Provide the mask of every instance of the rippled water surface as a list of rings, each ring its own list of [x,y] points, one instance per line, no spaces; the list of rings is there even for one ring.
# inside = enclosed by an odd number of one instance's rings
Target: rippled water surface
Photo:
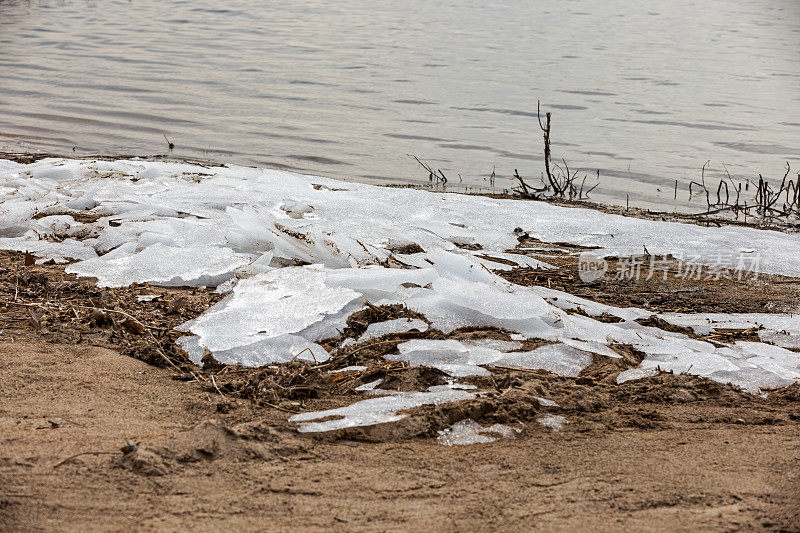
[[[453,182],[486,187],[485,177],[496,167],[498,188],[507,187],[514,169],[537,179],[541,172],[541,136],[536,119],[536,100],[553,113],[553,156],[590,173],[600,168],[602,181],[593,198],[618,203],[627,195],[638,205],[673,205],[675,178],[684,187],[708,158],[717,170],[724,162],[734,176],[781,175],[787,159],[800,167],[800,3],[790,0],[627,1],[611,0],[469,1],[306,1],[230,0],[32,1],[0,0],[0,150],[46,150],[66,153],[151,154],[167,152],[164,133],[176,146],[172,154],[235,163],[276,166],[347,179],[392,182],[428,180],[408,154],[415,154],[445,171]]]

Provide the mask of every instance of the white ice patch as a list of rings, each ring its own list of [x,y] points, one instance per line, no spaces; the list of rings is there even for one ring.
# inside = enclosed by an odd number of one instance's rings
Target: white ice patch
[[[546,370],[558,375],[576,377],[586,367],[592,363],[592,354],[563,344],[549,344],[531,351],[521,352],[514,352],[506,354],[501,358],[494,362],[494,366],[501,366],[525,369],[539,369]]]
[[[536,397],[537,400],[541,406],[548,407],[557,407],[559,406],[555,401],[548,399],[540,397]]]
[[[560,415],[548,414],[544,414],[537,417],[536,421],[543,426],[555,432],[561,431],[563,429],[564,425],[568,423],[568,420],[564,417]]]
[[[425,332],[429,326],[425,321],[418,319],[399,318],[387,321],[372,323],[368,326],[365,332],[355,342],[360,343],[375,338],[390,334],[414,331]]]
[[[786,348],[800,348],[800,314],[790,314],[786,315],[759,313],[734,314],[718,313],[694,314],[676,313],[666,313],[658,316],[671,324],[692,328],[695,333],[702,335],[708,334],[720,329],[756,330],[760,339],[765,342]]]
[[[762,389],[787,386],[800,380],[800,353],[776,346],[754,342],[737,341],[733,345],[719,348],[712,347],[706,350],[690,350],[674,352],[648,354],[639,367],[625,371],[616,378],[618,383],[654,375],[661,371],[679,374],[684,373],[701,376],[720,382],[734,384],[754,394],[759,394]]]
[[[156,243],[137,253],[109,259],[102,257],[85,261],[68,266],[65,272],[85,276],[98,277],[98,287],[120,287],[139,282],[165,286],[215,286],[231,278],[235,269],[248,264],[249,260],[227,249],[214,246],[202,247],[174,247]]]
[[[429,388],[426,392],[379,391],[390,395],[366,399],[341,408],[297,414],[289,418],[289,422],[302,422],[297,429],[301,432],[323,432],[346,428],[366,426],[383,423],[398,421],[408,416],[398,412],[427,404],[435,405],[474,398],[475,394],[462,390],[453,389],[447,386],[437,386]],[[309,422],[330,417],[338,418],[321,422]]]
[[[384,379],[378,379],[359,386],[353,389],[360,392],[369,391],[373,391],[379,385],[383,383]]]
[[[446,446],[461,445],[465,445],[494,442],[498,436],[504,438],[512,438],[520,431],[506,425],[500,424],[495,424],[485,427],[471,419],[465,419],[454,424],[450,427],[438,432],[438,443]]]
[[[424,314],[434,327],[447,334],[460,327],[496,327],[510,333],[512,340],[539,339],[554,343],[528,352],[510,352],[509,346],[469,343],[404,347],[398,356],[416,364],[431,364],[456,375],[486,372],[489,365],[543,369],[574,376],[596,356],[616,357],[612,344],[626,344],[647,354],[642,366],[622,374],[622,380],[663,369],[702,375],[757,391],[759,387],[784,385],[797,381],[796,353],[784,349],[800,347],[800,325],[795,315],[661,315],[664,319],[705,333],[721,327],[757,325],[762,343],[737,343],[726,348],[634,322],[651,314],[637,308],[617,308],[544,287],[518,287],[489,271],[503,263],[475,258],[475,254],[534,268],[548,266],[525,256],[506,252],[518,244],[516,227],[544,242],[563,242],[592,247],[598,256],[638,254],[645,247],[653,254],[682,255],[712,266],[722,256],[756,253],[763,273],[800,276],[797,253],[800,235],[731,226],[716,228],[648,220],[549,204],[370,186],[270,170],[241,167],[203,167],[180,163],[46,159],[29,165],[0,164],[0,249],[27,250],[44,259],[81,261],[68,267],[68,272],[98,277],[102,286],[120,286],[138,282],[172,285],[220,286],[227,298],[181,328],[192,334],[180,342],[197,359],[207,347],[220,360],[256,365],[288,360],[297,355],[312,361],[329,357],[318,341],[338,334],[366,299],[377,305],[400,303]],[[390,251],[398,243],[419,245],[424,252],[402,255]],[[68,214],[77,210],[99,216],[96,222],[78,223]],[[606,313],[621,318],[619,323],[601,322],[590,317]],[[476,254],[457,248],[458,244],[481,245]],[[383,268],[401,262],[410,268]]]
[[[360,365],[351,365],[353,366],[349,366],[339,369],[332,370],[328,372],[332,374],[353,371],[363,371],[367,369],[368,367]]]
[[[232,361],[248,359],[251,364],[264,364],[275,361],[265,360],[251,361],[262,349],[267,349],[271,339],[278,339],[288,334],[295,334],[337,312],[360,295],[356,291],[342,287],[329,287],[324,284],[325,273],[319,269],[296,267],[280,269],[260,274],[241,281],[229,296],[195,319],[176,328],[199,336],[198,343],[212,351],[216,355],[223,350]],[[323,359],[328,358],[325,352]]]
[[[503,366],[524,369],[541,369],[565,376],[576,376],[593,361],[591,354],[562,344],[545,345],[530,351],[505,353],[490,347],[469,344],[455,340],[431,340],[422,339],[405,342],[397,346],[399,354],[389,354],[384,357],[389,359],[404,361],[413,366],[430,366],[441,370],[455,377],[491,374],[484,366]]]

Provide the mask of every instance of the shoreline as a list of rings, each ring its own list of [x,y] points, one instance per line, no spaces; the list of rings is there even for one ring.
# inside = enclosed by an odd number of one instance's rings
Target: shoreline
[[[31,517],[62,516],[64,529],[75,528],[81,519],[102,520],[110,513],[129,524],[131,504],[149,509],[148,526],[184,529],[229,519],[231,505],[242,528],[257,529],[266,515],[279,527],[354,529],[412,527],[439,513],[452,519],[442,530],[515,523],[522,527],[580,527],[589,522],[613,529],[638,527],[653,519],[673,527],[793,529],[800,519],[792,463],[800,459],[791,443],[800,435],[800,383],[729,371],[731,386],[712,365],[784,357],[788,376],[800,345],[795,346],[800,276],[763,274],[751,280],[681,278],[679,261],[664,255],[665,277],[581,279],[580,256],[625,246],[607,239],[602,250],[578,230],[561,241],[550,237],[566,229],[538,226],[531,217],[549,204],[523,205],[527,229],[518,233],[514,219],[496,228],[452,214],[408,237],[416,222],[397,219],[385,231],[401,240],[381,248],[339,220],[326,231],[328,197],[340,209],[343,192],[332,179],[299,181],[303,194],[317,194],[308,204],[263,185],[281,201],[269,268],[264,268],[264,234],[248,237],[265,219],[251,219],[226,237],[229,245],[260,251],[242,264],[237,256],[221,270],[197,269],[193,262],[154,266],[139,254],[148,249],[194,248],[182,241],[166,247],[163,224],[182,239],[203,235],[215,211],[202,206],[159,206],[151,187],[178,185],[188,194],[209,179],[231,180],[236,176],[207,177],[194,168],[171,174],[160,167],[105,170],[88,165],[87,179],[67,168],[50,168],[73,196],[31,205],[20,223],[39,230],[40,260],[22,251],[0,251],[0,347],[16,400],[3,419],[12,432],[1,472],[11,490],[1,496],[0,519],[14,525]],[[91,203],[81,187],[96,180],[113,187],[148,187],[131,210],[93,188]],[[777,257],[790,234],[732,228],[743,239],[752,231],[766,256]],[[96,415],[88,410],[135,401],[145,421],[106,432],[122,415],[118,408]],[[699,350],[689,365],[656,357],[663,340],[676,350]],[[354,420],[374,416],[373,423],[341,424],[332,430],[303,432],[304,425]],[[229,270],[237,281],[224,295],[205,285],[206,277],[222,280]],[[611,273],[628,260],[657,258],[650,255],[605,256]],[[96,506],[83,503],[87,482],[108,496]],[[275,359],[244,367],[252,344]],[[380,411],[363,410],[366,401],[406,402]],[[129,488],[153,485],[164,499],[155,501]],[[691,375],[705,356],[714,361],[704,377]],[[438,443],[445,435],[474,444],[447,446]],[[488,487],[502,487],[496,501],[483,502]],[[559,321],[573,328],[569,335],[552,336]],[[663,225],[699,238],[702,229]],[[190,285],[167,288],[142,276]],[[66,250],[87,259],[51,260]],[[630,221],[632,232],[648,229],[650,221]],[[249,312],[231,319],[224,314],[241,305]],[[341,261],[340,256],[366,258],[363,266]],[[436,250],[442,234],[449,238],[450,250]],[[472,198],[485,209],[496,205],[493,199]],[[314,231],[336,241],[336,254]],[[133,387],[138,375],[149,381],[143,391]],[[64,208],[77,198],[90,209]],[[288,523],[288,509],[307,509]],[[304,309],[316,299],[332,307]],[[395,460],[387,483],[386,454]],[[310,326],[299,340],[296,321]],[[594,230],[610,220],[598,213]],[[362,196],[373,190],[351,184]],[[435,507],[417,507],[422,496]],[[500,463],[518,472],[511,479]],[[327,415],[349,408],[344,418]],[[345,235],[362,246],[349,248]],[[475,460],[464,470],[464,454]],[[450,320],[461,312],[466,324]],[[376,218],[368,232],[380,232]],[[365,500],[376,512],[364,513]],[[791,272],[793,263],[777,262]]]
[[[496,192],[470,192],[463,190],[449,190],[433,188],[424,184],[399,184],[371,184],[377,186],[392,188],[406,188],[437,193],[461,194],[471,196],[480,196],[498,199],[510,199],[524,201],[540,201],[566,207],[576,207],[596,210],[607,213],[650,220],[668,221],[719,227],[724,225],[792,232],[797,232],[800,224],[796,223],[772,223],[763,221],[749,222],[735,218],[720,216],[706,216],[689,213],[644,208],[619,206],[586,200],[570,200],[554,197],[543,197],[535,200],[508,193]],[[112,155],[102,154],[77,156],[44,152],[0,152],[0,159],[8,160],[23,164],[27,164],[50,158],[60,159],[114,161],[123,159],[149,161],[183,163],[209,167],[227,168],[228,164],[220,163],[214,160],[176,157],[167,154],[139,155]],[[238,165],[247,168],[265,168],[303,174],[305,173],[278,167],[262,167]],[[347,183],[344,179],[325,177]]]

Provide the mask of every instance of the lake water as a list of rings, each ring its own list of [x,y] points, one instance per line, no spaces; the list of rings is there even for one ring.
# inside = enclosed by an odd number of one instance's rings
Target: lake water
[[[508,187],[514,169],[536,181],[542,172],[542,141],[536,118],[537,99],[553,114],[553,156],[587,172],[601,171],[601,184],[591,196],[600,201],[662,207],[685,203],[685,187],[707,159],[717,171],[724,162],[734,176],[781,176],[787,159],[800,168],[800,3],[793,0],[624,1],[610,0],[470,1],[306,1],[228,0],[35,1],[0,0],[0,150],[43,150],[74,154],[166,154],[165,134],[176,146],[171,154],[232,163],[273,166],[351,180],[405,183],[428,180],[409,153],[443,169],[453,185],[488,187],[487,177],[495,166],[498,188]],[[681,181],[681,199],[673,201],[674,180]]]

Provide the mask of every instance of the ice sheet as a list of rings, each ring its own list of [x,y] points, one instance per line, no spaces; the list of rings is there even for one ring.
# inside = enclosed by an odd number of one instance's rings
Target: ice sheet
[[[627,344],[647,354],[641,366],[621,375],[622,380],[659,370],[687,372],[737,384],[753,392],[764,386],[781,386],[797,381],[796,352],[772,350],[800,347],[800,324],[794,315],[661,315],[665,320],[695,328],[699,333],[721,327],[756,326],[763,343],[738,343],[722,347],[634,322],[650,314],[640,309],[609,306],[547,288],[514,286],[488,270],[503,265],[475,254],[532,267],[547,267],[533,259],[506,252],[517,245],[517,228],[546,243],[563,242],[594,247],[598,256],[639,254],[645,245],[652,254],[673,254],[709,264],[740,253],[757,256],[760,272],[800,276],[799,235],[732,226],[713,228],[624,217],[581,208],[347,183],[279,171],[241,167],[203,167],[182,163],[45,159],[29,165],[0,164],[0,249],[28,250],[45,259],[76,260],[67,271],[98,278],[101,285],[118,286],[139,282],[169,285],[222,285],[228,297],[182,328],[191,335],[180,342],[198,359],[207,347],[221,360],[256,365],[282,361],[299,353],[316,361],[328,357],[318,342],[341,331],[349,314],[361,308],[366,299],[375,304],[401,303],[426,315],[432,326],[446,333],[467,325],[504,329],[516,339],[541,339],[553,343],[527,352],[509,352],[509,347],[484,343],[404,348],[398,356],[419,364],[432,364],[455,375],[486,372],[487,364],[539,368],[574,376],[595,357],[616,357],[612,344]],[[402,255],[392,251],[399,244],[417,244],[423,252]],[[607,312],[623,321],[609,324],[591,318]],[[77,213],[94,215],[95,222],[77,222]],[[465,244],[480,246],[479,253],[460,248]]]
[[[329,287],[325,285],[325,274],[321,269],[301,267],[289,267],[268,272],[240,281],[229,296],[192,321],[179,328],[197,335],[199,344],[209,349],[216,355],[218,351],[226,351],[234,357],[235,349],[245,350],[249,355],[254,352],[248,346],[286,335],[296,333],[339,311],[358,296],[358,292],[342,287]],[[264,360],[260,364],[271,362]]]
[[[137,282],[143,282],[165,286],[216,286],[232,277],[236,269],[250,263],[249,259],[234,253],[230,249],[213,246],[203,247],[175,247],[156,243],[137,253],[109,259],[102,257],[67,266],[66,272],[84,276],[98,277],[98,285],[102,287],[122,287]]]
[[[500,424],[495,424],[485,427],[471,419],[466,419],[460,421],[445,429],[438,432],[438,443],[446,446],[461,445],[465,445],[494,442],[498,437],[507,438],[513,438],[520,431],[506,425]]]
[[[437,405],[449,402],[465,400],[475,397],[473,393],[444,386],[431,387],[427,392],[398,392],[385,396],[365,399],[350,405],[340,408],[314,412],[309,412],[293,415],[288,421],[301,423],[297,429],[301,432],[322,432],[354,427],[365,426],[401,420],[407,416],[398,412],[415,407],[428,404]],[[319,422],[311,422],[315,420],[337,416],[341,418]],[[386,393],[390,391],[380,391]]]
[[[544,414],[537,417],[537,421],[543,426],[555,432],[561,431],[563,429],[564,425],[568,423],[568,421],[564,416],[551,414]]]

